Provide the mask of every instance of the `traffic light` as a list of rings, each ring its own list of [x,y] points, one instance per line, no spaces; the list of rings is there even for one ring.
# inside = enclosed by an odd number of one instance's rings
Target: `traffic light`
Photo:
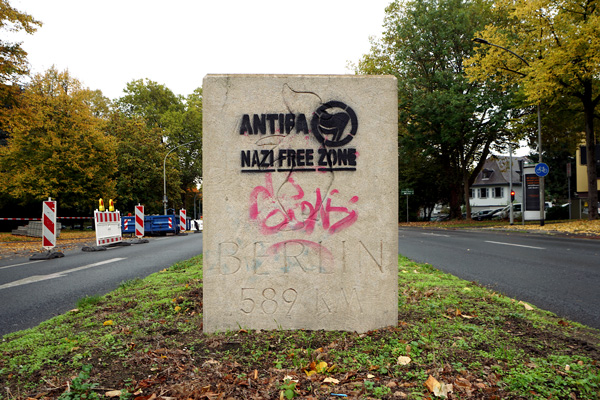
[[[515,192],[513,189],[510,194],[511,196],[511,201],[512,203],[515,199]]]

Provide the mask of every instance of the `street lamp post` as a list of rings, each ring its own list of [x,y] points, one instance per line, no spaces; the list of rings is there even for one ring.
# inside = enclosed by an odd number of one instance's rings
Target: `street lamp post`
[[[539,177],[539,189],[540,211],[540,226],[544,226],[544,213],[545,209],[544,188],[544,177]],[[519,59],[529,67],[531,66],[526,60],[514,52],[509,49],[493,43],[481,38],[474,38],[473,41],[477,43],[483,44],[496,47],[501,49],[510,53]],[[541,130],[541,118],[540,105],[538,101],[537,108],[538,139],[538,163],[542,163],[542,153]],[[524,220],[525,204],[525,197],[522,203],[522,208],[523,218]],[[519,72],[516,72],[523,76],[527,76]]]
[[[166,162],[167,156],[175,150],[179,148],[190,144],[196,142],[195,140],[183,144],[176,147],[168,151],[164,158],[163,163],[163,180],[164,188],[163,195],[164,215],[168,214],[167,213],[167,205],[168,199],[167,201],[166,186]]]

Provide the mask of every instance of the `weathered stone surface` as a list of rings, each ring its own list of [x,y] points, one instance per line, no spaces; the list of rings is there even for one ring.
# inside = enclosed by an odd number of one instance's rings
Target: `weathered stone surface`
[[[365,331],[397,324],[397,216],[398,198],[397,173],[397,94],[395,77],[374,76],[207,75],[203,83],[204,303],[204,331],[209,332],[243,327],[255,329],[292,329]]]

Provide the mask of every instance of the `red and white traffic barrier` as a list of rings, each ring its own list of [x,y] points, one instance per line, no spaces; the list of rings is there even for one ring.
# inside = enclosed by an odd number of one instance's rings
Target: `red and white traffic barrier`
[[[180,231],[183,232],[186,230],[186,211],[185,209],[181,209],[180,212]]]
[[[119,211],[109,212],[101,212],[97,210],[94,212],[94,216],[96,227],[96,242],[97,246],[112,244],[122,242],[121,219]]]
[[[168,217],[168,221],[169,229],[171,230],[173,229],[172,218],[173,217]]]
[[[50,197],[48,200],[43,202],[43,210],[42,237],[42,247],[46,250],[50,250],[54,248],[56,244],[56,201],[52,201]]]
[[[135,206],[135,235],[136,237],[141,239],[144,235],[144,206],[142,205],[137,205],[139,206]]]

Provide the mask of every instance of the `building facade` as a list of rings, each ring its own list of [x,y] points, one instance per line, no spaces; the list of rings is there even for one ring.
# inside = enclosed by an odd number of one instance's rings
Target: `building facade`
[[[505,156],[493,155],[487,159],[481,171],[476,178],[470,189],[470,199],[471,211],[473,212],[504,207],[510,204],[510,191],[511,179],[513,189],[515,192],[515,199],[514,203],[522,203],[522,180],[520,167],[520,163],[529,162],[528,157],[512,157],[512,172],[510,166],[510,156]]]

